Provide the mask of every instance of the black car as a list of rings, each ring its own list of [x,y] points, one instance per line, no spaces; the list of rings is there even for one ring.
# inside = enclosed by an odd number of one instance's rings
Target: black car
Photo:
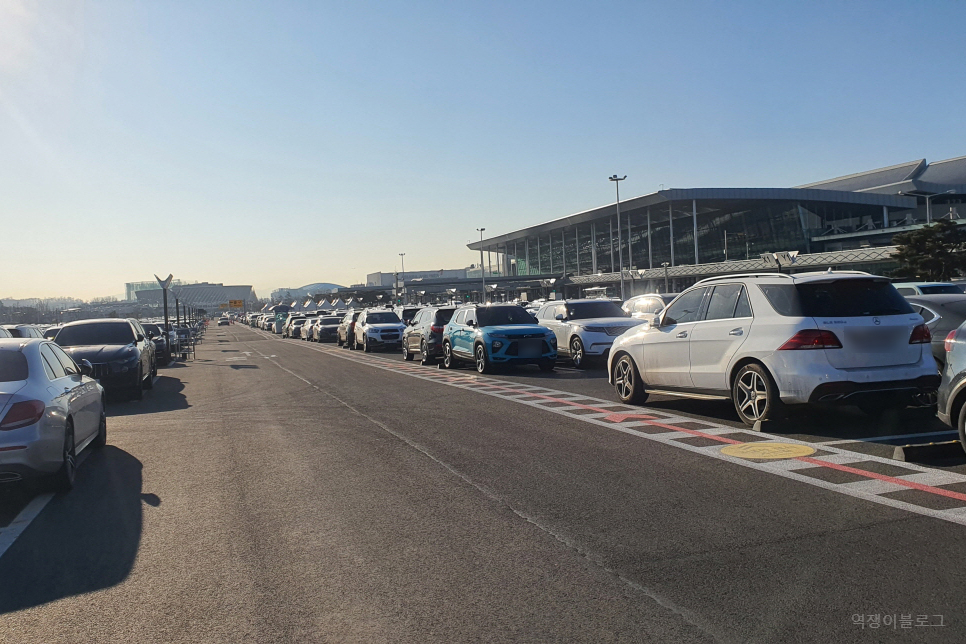
[[[966,319],[966,294],[938,294],[936,295],[910,295],[905,298],[910,304],[915,312],[919,313],[923,318],[932,335],[931,346],[933,355],[941,372],[946,361],[945,339],[950,332],[957,329]]]
[[[148,338],[154,342],[156,351],[156,359],[157,363],[163,366],[168,365],[172,357],[167,335],[162,330],[160,325],[151,323],[146,323],[142,325]]]
[[[456,310],[455,306],[436,307],[430,306],[419,310],[414,316],[403,334],[402,350],[406,360],[413,360],[415,352],[420,354],[422,364],[431,364],[443,356],[442,347],[442,338],[445,325],[449,322]]]
[[[77,362],[87,359],[93,366],[92,376],[98,380],[107,391],[126,391],[133,399],[141,399],[144,390],[153,388],[153,378],[157,373],[155,346],[138,323],[123,319],[96,319],[69,323],[62,327],[54,340]]]

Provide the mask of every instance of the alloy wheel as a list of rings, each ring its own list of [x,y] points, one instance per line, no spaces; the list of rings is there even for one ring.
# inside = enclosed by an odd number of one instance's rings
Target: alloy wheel
[[[634,384],[634,370],[629,358],[622,357],[615,368],[614,380],[616,389],[618,394],[621,398],[626,400],[632,395]]]
[[[742,374],[737,381],[737,387],[739,398],[737,402],[738,407],[742,414],[753,420],[760,420],[764,414],[768,404],[767,384],[762,376],[755,371],[749,370]]]
[[[578,368],[582,366],[584,359],[584,353],[582,343],[579,338],[574,338],[571,342],[571,356],[574,366]]]

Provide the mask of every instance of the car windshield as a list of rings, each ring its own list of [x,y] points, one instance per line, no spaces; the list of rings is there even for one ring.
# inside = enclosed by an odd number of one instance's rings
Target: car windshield
[[[29,373],[27,360],[21,351],[7,350],[0,350],[0,382],[13,382],[26,380]]]
[[[517,306],[493,306],[489,307],[481,307],[477,309],[477,320],[478,326],[482,327],[502,325],[511,325],[534,324],[534,319],[524,308]]]
[[[99,322],[67,326],[61,329],[55,339],[57,344],[64,347],[92,345],[123,345],[135,342],[134,332],[130,324],[122,322]]]
[[[951,284],[946,285],[942,285],[920,286],[921,293],[926,295],[943,294],[963,294],[963,287]]]
[[[370,324],[397,323],[401,322],[399,318],[394,312],[380,312],[378,313],[369,313],[367,316],[366,323]]]
[[[913,312],[909,304],[888,281],[880,279],[844,279],[828,281],[781,285],[761,285],[760,288],[777,313],[784,316],[799,317],[859,317],[909,314]]]
[[[159,326],[155,324],[142,324],[142,326],[149,335],[154,336],[160,335],[162,334],[161,330]]]
[[[572,320],[581,319],[609,317],[628,317],[628,313],[615,303],[610,301],[597,301],[593,302],[583,302],[567,304],[567,317]]]

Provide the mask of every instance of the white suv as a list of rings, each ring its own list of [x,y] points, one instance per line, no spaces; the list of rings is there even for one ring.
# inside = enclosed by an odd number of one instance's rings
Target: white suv
[[[384,348],[397,349],[401,346],[403,330],[407,327],[393,311],[380,308],[370,308],[364,310],[355,323],[353,340],[356,348],[361,348],[366,352],[370,352],[375,348]]]
[[[623,403],[644,403],[649,392],[701,398],[731,398],[742,421],[748,424],[781,416],[785,405],[813,403],[854,404],[867,411],[905,405],[934,393],[940,381],[930,348],[930,333],[924,322],[886,278],[858,272],[829,272],[820,273],[735,275],[705,279],[682,293],[658,316],[617,339],[608,358],[608,377]]]
[[[640,325],[644,320],[631,318],[619,305],[609,300],[596,299],[550,302],[541,307],[535,315],[538,323],[554,332],[557,339],[558,355],[569,356],[574,366],[579,369],[586,368],[595,359],[603,363],[616,337],[624,333],[630,328]]]

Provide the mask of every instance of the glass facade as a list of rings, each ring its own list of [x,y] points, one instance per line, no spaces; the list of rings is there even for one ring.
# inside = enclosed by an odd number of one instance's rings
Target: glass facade
[[[796,250],[802,254],[891,244],[891,229],[919,219],[918,211],[893,208],[885,214],[881,205],[755,199],[699,200],[683,199],[643,207],[622,209],[620,247],[618,240],[616,216],[605,215],[584,223],[565,225],[536,236],[524,237],[486,249],[507,260],[503,266],[493,265],[517,275],[610,273],[616,271],[620,248],[624,255],[624,266],[638,269],[659,268],[663,262],[677,266],[759,258],[760,253]],[[695,211],[697,223],[697,258],[695,254]]]

